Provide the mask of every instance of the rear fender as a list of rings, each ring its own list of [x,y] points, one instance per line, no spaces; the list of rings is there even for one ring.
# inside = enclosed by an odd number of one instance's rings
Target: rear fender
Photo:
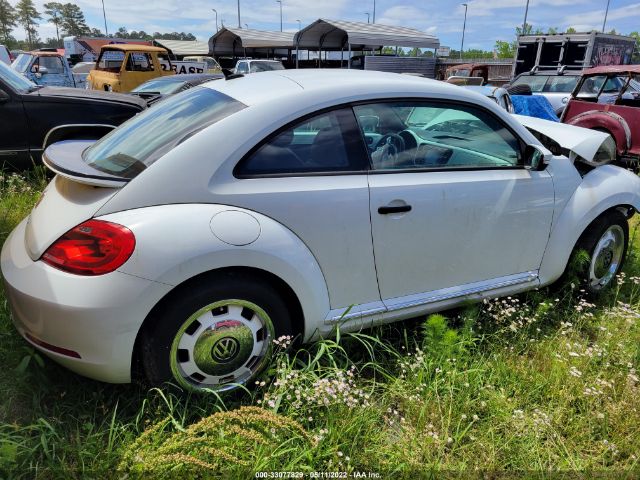
[[[636,211],[640,211],[640,178],[627,170],[611,165],[604,165],[593,170],[586,175],[562,211],[557,215],[543,259],[540,270],[540,279],[542,285],[550,284],[561,276],[567,265],[571,254],[580,236],[595,219],[609,209],[620,207],[633,207]]]
[[[631,147],[631,131],[627,123],[624,118],[614,112],[595,110],[590,110],[579,114],[572,118],[567,123],[572,125],[590,129],[599,129],[608,131],[613,136],[616,141],[618,155],[623,155]]]
[[[222,205],[206,204],[179,204],[143,208],[106,215],[98,218],[126,226],[135,234],[136,248],[131,258],[118,271],[173,286],[177,286],[201,274],[225,268],[242,267],[262,270],[277,276],[289,286],[296,295],[302,307],[304,318],[304,340],[308,340],[322,323],[330,309],[328,292],[324,276],[313,254],[297,236],[283,225],[263,215],[244,209]]]

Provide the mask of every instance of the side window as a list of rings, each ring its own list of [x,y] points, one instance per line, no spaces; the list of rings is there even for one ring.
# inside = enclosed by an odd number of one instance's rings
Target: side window
[[[144,53],[133,52],[129,53],[127,62],[126,71],[133,71],[146,72],[154,70],[153,62],[150,54]]]
[[[487,112],[471,106],[422,102],[399,102],[362,105],[353,107],[370,156],[373,170],[383,170],[437,168],[481,168],[514,167],[522,164],[520,141],[497,119]]]
[[[234,171],[237,176],[292,175],[303,173],[320,173],[366,171],[368,161],[351,109],[346,108],[320,114],[303,120],[286,128],[268,139],[241,161]]]
[[[40,57],[40,67],[45,67],[50,74],[59,74],[64,73],[64,68],[60,57],[48,56]]]
[[[246,62],[240,62],[238,63],[237,72],[242,74],[247,73],[248,73],[249,70]]]

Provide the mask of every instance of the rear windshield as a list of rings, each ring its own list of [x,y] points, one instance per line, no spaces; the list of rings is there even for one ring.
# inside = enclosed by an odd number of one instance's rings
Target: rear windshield
[[[279,62],[252,62],[250,66],[250,72],[253,73],[276,70],[284,70],[284,66]]]
[[[147,81],[131,91],[134,93],[140,93],[151,92],[165,95],[174,93],[177,89],[178,91],[187,82],[178,78],[165,81],[166,77],[160,77],[160,79]]]
[[[118,73],[120,71],[122,63],[125,57],[125,52],[118,50],[103,50],[97,62],[96,67],[97,70],[105,71],[114,73]]]
[[[135,116],[88,148],[83,155],[84,162],[96,169],[109,174],[128,179],[133,178],[185,139],[202,129],[246,107],[240,102],[212,89],[201,87],[197,87],[171,97],[157,105]]]

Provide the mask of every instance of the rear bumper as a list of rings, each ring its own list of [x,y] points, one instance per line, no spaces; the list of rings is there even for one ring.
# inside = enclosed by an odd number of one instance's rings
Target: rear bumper
[[[39,261],[34,261],[28,256],[24,243],[25,220],[11,234],[3,246],[0,262],[6,293],[13,315],[13,321],[17,330],[33,346],[60,364],[82,375],[99,380],[114,383],[125,383],[131,381],[131,362],[136,336],[142,323],[153,306],[172,288],[168,285],[157,283],[119,272],[93,277],[82,277],[57,270]],[[46,348],[46,344],[77,353],[80,359]]]

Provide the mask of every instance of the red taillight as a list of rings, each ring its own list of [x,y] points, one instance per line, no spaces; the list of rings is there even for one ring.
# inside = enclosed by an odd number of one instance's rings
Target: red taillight
[[[135,248],[135,238],[132,232],[126,227],[109,222],[97,220],[89,220],[77,226],[66,233],[50,246],[42,256],[41,260],[51,266],[64,271],[80,275],[92,276],[105,274],[114,271],[127,261]]]

